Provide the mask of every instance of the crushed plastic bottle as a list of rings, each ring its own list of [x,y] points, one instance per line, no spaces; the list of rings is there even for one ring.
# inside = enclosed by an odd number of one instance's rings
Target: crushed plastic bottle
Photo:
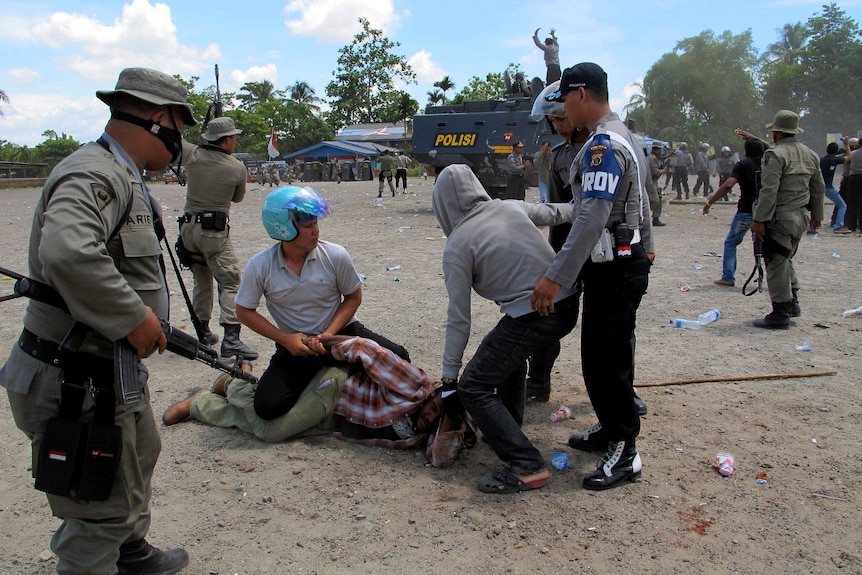
[[[832,258],[835,259],[840,259],[841,255],[836,252],[832,252],[831,255]]]
[[[676,328],[686,328],[695,330],[699,330],[701,328],[701,324],[695,320],[687,320],[679,318],[669,320],[669,324]]]
[[[734,459],[731,454],[724,452],[720,452],[716,454],[715,462],[715,466],[721,475],[727,477],[731,476],[734,472]]]
[[[555,422],[562,421],[570,418],[571,414],[571,409],[564,405],[560,405],[558,409],[553,413],[549,417],[550,421]]]
[[[794,346],[796,351],[811,351],[811,347],[809,343],[806,342],[802,344]]]
[[[851,317],[853,315],[862,315],[862,306],[861,306],[854,309],[847,310],[842,313],[842,316],[845,318]]]
[[[704,267],[702,265],[698,263],[694,263],[692,266],[692,269],[695,270],[700,270]]]
[[[394,266],[390,266],[386,267],[386,270],[389,271],[394,271],[402,269],[400,265],[396,265]]]
[[[721,314],[719,310],[713,309],[700,315],[697,320],[700,325],[706,325],[715,321],[720,318]]]
[[[556,470],[562,471],[568,467],[568,459],[565,453],[561,452],[554,452],[551,457],[551,466]]]

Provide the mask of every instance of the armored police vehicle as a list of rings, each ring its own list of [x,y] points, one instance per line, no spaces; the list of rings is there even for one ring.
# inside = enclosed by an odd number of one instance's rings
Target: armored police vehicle
[[[534,97],[524,93],[538,95],[543,87],[542,81],[535,77],[529,89],[516,94],[507,86],[509,94],[505,100],[471,101],[461,103],[426,107],[424,114],[413,116],[412,154],[420,162],[434,167],[437,172],[451,164],[461,163],[470,166],[491,197],[502,197],[506,191],[508,177],[507,158],[512,151],[513,145],[520,141],[525,145],[523,151],[525,158],[532,158],[543,139],[548,139],[553,147],[562,140],[559,135],[553,134],[544,119],[531,119],[531,113]],[[530,185],[536,185],[535,174],[530,171],[527,175]]]

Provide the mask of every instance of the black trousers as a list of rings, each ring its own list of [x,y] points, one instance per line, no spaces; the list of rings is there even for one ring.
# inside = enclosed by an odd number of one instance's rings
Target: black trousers
[[[845,188],[846,192],[846,197],[847,209],[845,215],[845,226],[852,231],[858,229],[862,230],[862,175],[850,175]]]
[[[642,244],[634,244],[631,257],[600,264],[587,261],[581,274],[584,281],[581,344],[582,366],[585,385],[599,421],[611,441],[632,440],[639,436],[640,422],[634,400],[634,337],[637,310],[647,289],[650,264]]]
[[[341,366],[351,369],[361,369],[360,365],[335,360],[331,355],[312,356],[306,357],[294,356],[283,346],[276,344],[276,349],[268,367],[261,376],[254,397],[254,411],[261,419],[270,420],[287,413],[296,403],[300,395],[314,376],[323,368],[331,366]],[[372,340],[393,352],[406,361],[410,361],[409,354],[405,348],[364,327],[360,322],[356,321],[344,327],[338,335],[357,336]]]

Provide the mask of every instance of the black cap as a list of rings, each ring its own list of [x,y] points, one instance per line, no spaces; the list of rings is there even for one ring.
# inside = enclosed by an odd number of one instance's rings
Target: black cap
[[[607,93],[607,74],[600,66],[594,63],[586,62],[567,68],[563,71],[560,83],[560,89],[556,92],[547,95],[545,99],[549,101],[562,102],[566,94],[571,91],[581,88]]]

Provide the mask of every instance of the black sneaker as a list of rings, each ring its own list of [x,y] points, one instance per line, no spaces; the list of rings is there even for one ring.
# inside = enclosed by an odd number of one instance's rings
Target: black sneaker
[[[609,441],[607,435],[603,431],[600,423],[596,423],[581,434],[577,434],[570,436],[567,443],[571,448],[583,451],[600,451],[606,449]]]
[[[582,484],[585,489],[592,490],[604,490],[614,488],[625,482],[634,482],[640,478],[642,469],[642,461],[636,449],[634,442],[619,441],[621,442],[610,442],[604,456],[598,461],[596,470],[584,477]]]
[[[150,545],[144,538],[137,541],[120,545],[120,558],[117,563],[118,575],[171,575],[177,573],[189,564],[189,557],[186,551],[179,548],[163,551]]]

